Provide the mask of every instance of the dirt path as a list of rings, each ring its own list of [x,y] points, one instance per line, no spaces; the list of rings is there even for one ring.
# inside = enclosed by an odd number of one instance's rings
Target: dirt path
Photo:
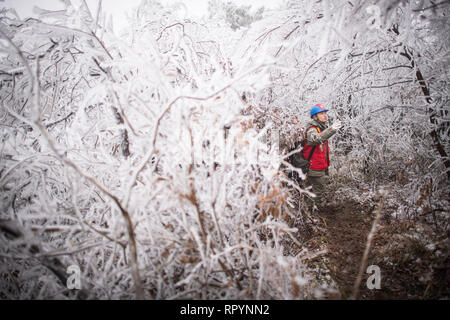
[[[370,230],[370,222],[364,212],[368,208],[361,208],[353,203],[347,203],[340,207],[327,207],[319,212],[319,216],[321,217],[326,229],[326,237],[328,245],[328,255],[329,262],[328,267],[330,268],[331,276],[338,286],[340,290],[341,298],[346,299],[351,295],[354,283],[358,273],[361,260],[365,247],[367,236]]]
[[[360,287],[358,299],[435,299],[449,297],[450,283],[448,248],[448,241],[441,240],[434,234],[435,243],[431,245],[425,241],[416,239],[415,234],[418,230],[424,235],[434,233],[428,226],[417,222],[405,221],[398,219],[391,219],[389,212],[384,211],[382,216],[370,251],[367,265],[377,265],[381,271],[381,289],[367,289],[367,279],[371,274],[364,272]],[[327,206],[319,211],[318,215],[322,228],[308,241],[310,249],[315,250],[326,248],[328,252],[310,263],[316,263],[329,270],[329,275],[336,285],[339,292],[335,298],[344,299],[350,298],[358,274],[368,235],[375,217],[374,206],[363,205],[352,201]]]

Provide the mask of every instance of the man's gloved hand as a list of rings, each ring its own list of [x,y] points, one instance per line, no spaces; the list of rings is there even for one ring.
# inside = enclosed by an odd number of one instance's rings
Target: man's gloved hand
[[[341,128],[341,122],[340,120],[336,120],[331,126],[333,130],[334,128],[335,132],[337,130],[340,128]]]

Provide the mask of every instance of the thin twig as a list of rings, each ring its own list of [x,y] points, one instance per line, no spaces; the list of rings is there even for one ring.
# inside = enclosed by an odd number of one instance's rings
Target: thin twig
[[[357,299],[362,278],[363,273],[367,265],[368,257],[370,249],[371,249],[372,243],[376,230],[384,205],[385,195],[384,191],[382,193],[378,209],[377,208],[376,216],[372,225],[371,231],[369,233],[367,238],[365,250],[362,258],[358,275],[354,284],[353,291],[352,295],[351,295],[350,299],[353,300]]]

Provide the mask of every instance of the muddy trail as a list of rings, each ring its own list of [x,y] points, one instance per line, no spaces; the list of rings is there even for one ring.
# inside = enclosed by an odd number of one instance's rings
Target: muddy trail
[[[359,287],[357,298],[362,300],[385,299],[395,300],[402,299],[448,299],[450,295],[450,261],[448,256],[449,248],[448,235],[444,232],[437,233],[429,224],[390,217],[392,208],[383,208],[380,212],[380,216]],[[307,244],[309,249],[317,252],[321,251],[325,252],[309,262],[310,266],[318,270],[318,280],[327,282],[335,287],[335,292],[331,292],[327,299],[350,299],[353,292],[355,281],[358,275],[368,236],[373,224],[378,204],[361,204],[352,200],[348,201],[333,203],[320,209],[314,216],[319,227],[310,234]],[[368,281],[373,284],[374,271],[367,273],[367,267],[372,265],[379,267],[380,273],[380,288],[368,288]]]

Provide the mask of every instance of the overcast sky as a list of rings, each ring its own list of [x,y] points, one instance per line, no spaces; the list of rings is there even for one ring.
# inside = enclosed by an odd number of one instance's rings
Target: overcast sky
[[[61,0],[0,0],[0,7],[15,8],[20,17],[23,18],[34,16],[32,7],[37,6],[44,9],[53,9],[55,10],[64,8]],[[103,10],[108,13],[113,15],[114,19],[114,23],[116,26],[122,24],[125,20],[126,13],[132,8],[137,6],[142,0],[103,0],[102,3]],[[209,0],[159,0],[162,2],[168,3],[181,2],[185,4],[187,8],[189,16],[199,17],[207,13],[207,7]],[[252,8],[257,8],[264,6],[267,8],[272,8],[282,2],[282,0],[230,0],[239,5],[252,5]],[[95,12],[98,4],[98,0],[86,0],[92,11]],[[80,0],[71,0],[74,4],[79,3]]]

